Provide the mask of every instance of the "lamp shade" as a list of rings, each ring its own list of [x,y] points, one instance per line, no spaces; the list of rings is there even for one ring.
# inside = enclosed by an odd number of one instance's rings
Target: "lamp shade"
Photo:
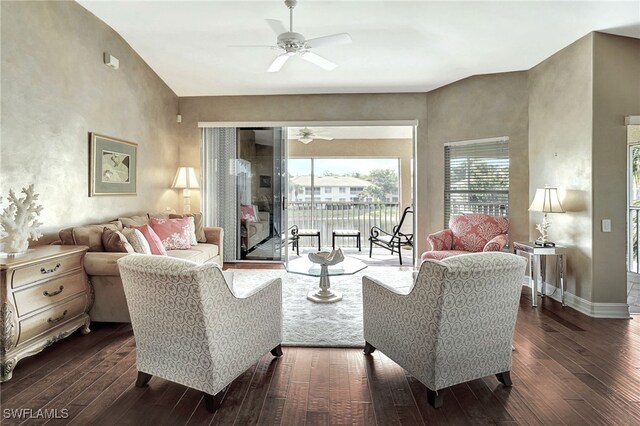
[[[547,187],[543,188],[537,188],[533,201],[529,207],[529,211],[549,213],[563,213],[565,212],[559,200],[557,188]]]
[[[196,177],[195,171],[193,167],[179,167],[175,176],[172,186],[172,188],[181,189],[193,189],[200,188]]]

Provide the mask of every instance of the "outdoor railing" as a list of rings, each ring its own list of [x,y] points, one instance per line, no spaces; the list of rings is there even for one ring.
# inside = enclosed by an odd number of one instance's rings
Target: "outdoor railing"
[[[628,252],[627,267],[629,272],[640,273],[640,260],[639,256],[640,250],[640,226],[639,228],[640,207],[629,207],[629,214],[628,221],[629,219],[628,234]]]
[[[296,225],[301,229],[319,229],[321,234],[321,243],[323,247],[330,247],[332,242],[332,231],[339,229],[352,229],[361,231],[361,241],[363,251],[367,245],[367,241],[371,227],[377,226],[388,232],[392,232],[393,227],[397,225],[401,214],[399,203],[350,202],[288,202],[288,226]],[[338,238],[335,246],[346,247],[356,247],[356,238]],[[310,238],[301,238],[300,247],[310,247],[318,243]]]

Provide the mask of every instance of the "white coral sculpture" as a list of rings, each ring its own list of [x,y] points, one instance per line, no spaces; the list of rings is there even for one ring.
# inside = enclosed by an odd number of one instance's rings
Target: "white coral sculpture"
[[[34,193],[34,185],[32,184],[27,188],[23,188],[21,192],[26,196],[18,198],[13,190],[11,189],[7,198],[9,204],[2,212],[0,216],[0,245],[4,245],[4,251],[10,253],[22,252],[27,250],[29,238],[36,240],[43,235],[38,231],[38,227],[42,225],[37,219],[43,209],[41,205],[36,204],[39,194]]]

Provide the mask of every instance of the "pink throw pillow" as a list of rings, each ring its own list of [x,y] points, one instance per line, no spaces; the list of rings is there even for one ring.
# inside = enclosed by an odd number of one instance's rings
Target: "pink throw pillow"
[[[152,217],[150,219],[151,226],[159,238],[162,244],[166,250],[174,250],[191,249],[191,236],[189,222],[189,218],[160,219]]]
[[[149,225],[144,225],[140,226],[131,226],[131,228],[139,230],[143,235],[148,243],[152,254],[166,256],[167,254],[162,242],[159,237]]]
[[[244,220],[248,222],[257,222],[258,220],[256,210],[254,205],[241,205],[241,220]]]

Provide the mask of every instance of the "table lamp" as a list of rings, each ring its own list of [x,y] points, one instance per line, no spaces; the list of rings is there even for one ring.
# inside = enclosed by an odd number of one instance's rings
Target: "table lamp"
[[[529,208],[529,211],[544,213],[543,222],[536,225],[536,229],[541,233],[540,237],[535,242],[536,245],[543,246],[556,246],[553,242],[548,242],[548,230],[551,224],[548,220],[547,213],[563,213],[565,212],[559,200],[557,188],[546,186],[545,187],[536,189],[536,192],[532,203]]]
[[[184,200],[183,209],[183,213],[191,213],[190,202],[190,189],[198,189],[199,187],[194,168],[192,167],[179,167],[175,176],[172,186],[172,188],[179,189],[183,189],[183,196]]]

